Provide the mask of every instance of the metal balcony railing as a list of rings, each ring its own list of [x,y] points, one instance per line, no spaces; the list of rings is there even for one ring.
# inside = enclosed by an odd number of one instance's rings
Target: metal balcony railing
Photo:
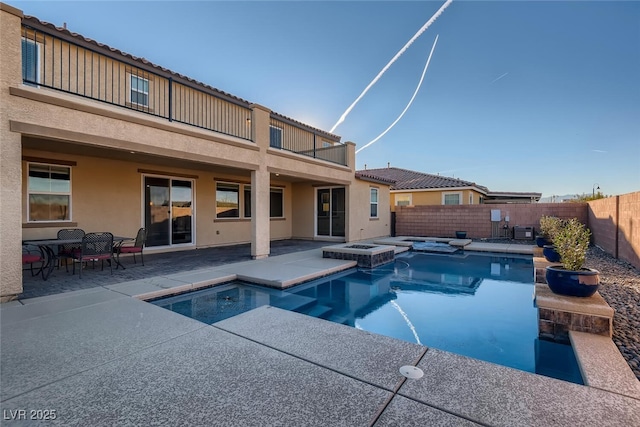
[[[298,126],[293,123],[283,121],[272,116],[270,120],[270,147],[276,148],[335,163],[346,166],[347,164],[347,146],[341,143],[334,141],[330,141],[322,138],[316,133]]]
[[[247,103],[191,82],[187,79],[169,72],[163,72],[155,67],[138,66],[140,62],[115,51],[111,53],[108,49],[92,48],[92,42],[75,41],[75,37],[64,34],[57,36],[46,31],[46,27],[33,26],[22,23],[22,75],[24,84],[53,89],[155,116],[251,141],[252,140],[251,121],[252,110]]]

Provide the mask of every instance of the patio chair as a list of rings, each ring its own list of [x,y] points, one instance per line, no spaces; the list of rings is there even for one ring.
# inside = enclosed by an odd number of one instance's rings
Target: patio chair
[[[123,241],[115,246],[114,251],[117,255],[117,262],[118,266],[120,263],[119,259],[121,254],[133,254],[134,263],[137,263],[136,258],[136,254],[139,253],[141,258],[141,262],[144,267],[143,251],[146,241],[147,233],[145,228],[140,228],[137,233],[135,240],[132,239],[127,241]]]
[[[80,251],[80,244],[67,244],[63,245],[60,245],[58,251],[58,269],[60,266],[60,261],[63,257],[65,260],[65,264],[66,270],[68,273],[68,264],[66,260],[74,258],[74,254],[78,254]],[[58,240],[77,239],[82,239],[85,235],[85,231],[81,229],[77,228],[71,229],[62,229],[58,231],[57,236]]]
[[[80,271],[79,276],[81,279],[82,271],[82,263],[85,262],[92,261],[95,266],[95,261],[99,260],[102,261],[102,270],[104,270],[104,260],[108,260],[111,273],[113,275],[113,263],[111,262],[113,255],[113,234],[108,232],[101,232],[99,233],[87,233],[82,239],[82,243],[79,252],[73,254],[73,258],[79,262],[80,262]],[[73,268],[73,274],[75,274],[75,262]]]
[[[45,264],[45,258],[41,248],[34,245],[24,244],[22,247],[22,265],[29,264],[32,277],[38,274],[42,271]],[[40,263],[40,265],[37,272],[35,274],[33,266],[36,263]]]

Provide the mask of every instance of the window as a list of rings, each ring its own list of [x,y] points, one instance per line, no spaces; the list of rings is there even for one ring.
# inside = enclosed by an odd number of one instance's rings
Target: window
[[[251,216],[251,186],[245,185],[244,188],[244,217],[246,218],[250,218]]]
[[[322,143],[322,148],[328,148],[333,146],[333,144],[331,142],[323,140]]]
[[[462,200],[461,195],[461,193],[443,193],[442,204],[445,205],[460,205]]]
[[[410,194],[396,194],[395,196],[396,206],[408,206],[412,204],[412,195]]]
[[[28,215],[29,221],[70,221],[71,191],[71,169],[67,166],[29,163],[28,168]]]
[[[142,106],[147,107],[149,106],[149,80],[139,76],[133,75],[130,75],[131,79],[131,83],[130,98],[131,103]]]
[[[270,146],[276,148],[282,148],[282,137],[283,129],[272,125],[270,125]]]
[[[33,40],[22,38],[22,77],[24,82],[35,84],[39,83],[39,69],[38,65],[39,61],[39,45]]]
[[[270,191],[270,218],[280,218],[284,217],[283,196],[283,190],[278,188],[279,189],[272,188]]]
[[[216,218],[239,218],[239,184],[217,183],[216,190]]]
[[[277,188],[270,188],[270,218],[284,218],[284,204],[283,189]],[[244,218],[251,218],[251,186],[246,185],[244,188]]]
[[[370,188],[370,217],[373,218],[377,218],[378,216],[378,189],[374,188]]]
[[[470,193],[469,196],[469,204],[472,205],[473,203],[473,193]]]

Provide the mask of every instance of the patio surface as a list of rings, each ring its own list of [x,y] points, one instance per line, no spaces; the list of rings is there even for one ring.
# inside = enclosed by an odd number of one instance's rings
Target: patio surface
[[[25,295],[41,295],[0,305],[0,372],[3,425],[34,424],[32,417],[55,413],[53,424],[86,426],[155,424],[219,426],[242,425],[351,426],[432,425],[455,426],[489,425],[520,426],[605,426],[640,425],[640,399],[619,393],[573,384],[362,331],[350,327],[266,306],[209,326],[132,297],[201,286],[239,274],[260,277],[269,283],[286,283],[331,270],[350,267],[348,261],[322,259],[320,249],[303,250],[290,240],[280,255],[261,260],[237,259],[213,266],[211,258],[203,265],[177,272],[177,262],[163,261],[163,256],[145,256],[145,267],[131,267],[113,273],[88,270],[82,279],[57,269],[45,284],[65,290],[46,296],[37,282],[25,281]],[[404,365],[418,366],[425,372],[421,379],[405,379],[397,370]],[[111,276],[130,279],[110,282]],[[325,247],[327,242],[306,242]],[[216,255],[231,256],[227,249]],[[85,289],[71,290],[76,283]]]

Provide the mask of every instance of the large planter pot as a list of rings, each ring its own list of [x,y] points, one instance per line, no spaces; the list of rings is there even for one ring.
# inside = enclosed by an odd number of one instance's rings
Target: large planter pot
[[[538,247],[542,248],[546,245],[550,245],[552,243],[543,236],[536,236],[536,243]]]
[[[467,234],[466,231],[456,231],[455,234],[457,239],[465,239]]]
[[[567,270],[563,266],[557,265],[555,266],[547,266],[545,275],[547,283],[552,292],[561,295],[580,297],[590,297],[599,289],[599,273],[597,270],[584,268],[578,271]]]
[[[543,254],[546,260],[550,262],[560,262],[561,258],[557,251],[555,249],[553,245],[544,245],[543,248]]]

